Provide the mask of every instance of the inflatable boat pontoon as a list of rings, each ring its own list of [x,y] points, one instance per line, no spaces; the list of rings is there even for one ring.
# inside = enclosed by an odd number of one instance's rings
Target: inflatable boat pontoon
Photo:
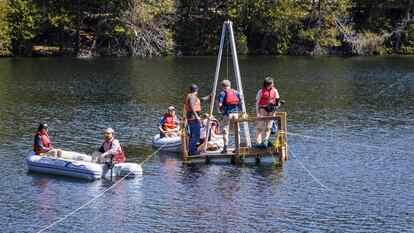
[[[99,179],[101,178],[110,176],[110,170],[106,169],[106,165],[102,164],[98,164],[86,161],[78,160],[49,157],[39,156],[32,153],[27,156],[26,160],[28,168],[31,171],[59,175],[67,176],[91,180]],[[135,163],[119,163],[114,165],[112,176],[124,176],[128,174],[132,177],[138,176],[142,175],[142,170],[141,166]]]
[[[152,142],[152,146],[156,149],[162,148],[161,149],[161,151],[174,152],[178,153],[181,152],[182,152],[182,142],[181,137],[168,138],[164,137],[165,138],[160,138],[160,135],[158,134],[154,136]]]

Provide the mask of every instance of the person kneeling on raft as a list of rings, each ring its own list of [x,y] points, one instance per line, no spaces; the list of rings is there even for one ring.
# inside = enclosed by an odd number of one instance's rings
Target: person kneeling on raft
[[[171,138],[179,136],[180,124],[180,118],[176,115],[174,106],[170,106],[167,111],[157,124],[160,134],[160,138]]]

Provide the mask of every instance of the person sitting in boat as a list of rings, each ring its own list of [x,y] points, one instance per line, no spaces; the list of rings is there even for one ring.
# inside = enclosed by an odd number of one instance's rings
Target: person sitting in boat
[[[121,163],[125,161],[125,155],[123,150],[118,139],[115,139],[114,130],[111,128],[107,128],[105,131],[104,141],[100,148],[98,152],[94,152],[92,156],[95,158],[92,160],[98,163],[110,163],[111,161],[114,163]]]
[[[34,151],[36,155],[40,155],[57,157],[61,157],[62,152],[58,149],[54,149],[51,143],[51,141],[48,134],[48,127],[47,123],[40,123],[38,127],[37,131],[34,137]]]
[[[206,101],[210,99],[211,94],[208,96],[199,98],[197,95],[198,93],[198,89],[197,85],[193,84],[190,86],[190,90],[187,95],[185,103],[185,107],[187,119],[190,130],[189,145],[189,155],[198,155],[201,153],[197,151],[197,144],[200,137],[201,119],[199,115],[201,111],[201,101]]]
[[[277,90],[274,86],[274,82],[272,77],[266,77],[263,83],[263,87],[258,91],[256,98],[256,112],[258,117],[269,116],[275,116],[276,108],[285,101],[280,100],[279,94]],[[268,120],[266,121],[258,121],[256,125],[256,144],[262,144],[266,146],[268,144],[268,140],[270,136],[273,122],[273,120]]]
[[[200,137],[199,141],[200,145],[197,148],[198,151],[203,151],[211,149],[212,150],[216,150],[221,146],[218,142],[219,127],[220,125],[217,119],[213,116],[209,117],[209,116],[208,112],[203,115],[203,119],[201,122]],[[210,125],[208,130],[209,132],[209,136],[207,141],[207,145],[206,147],[207,127],[208,121],[210,118]]]
[[[218,97],[218,106],[219,110],[222,114],[222,125],[223,141],[224,145],[223,149],[221,153],[227,153],[229,131],[234,132],[234,120],[238,119],[238,112],[241,105],[243,99],[239,92],[231,88],[231,84],[229,80],[223,80],[221,83],[223,90]]]
[[[167,138],[171,138],[179,136],[180,124],[180,120],[178,116],[177,116],[175,112],[175,108],[172,106],[170,106],[167,111],[167,112],[160,120],[157,125],[160,133],[160,138],[167,137]]]

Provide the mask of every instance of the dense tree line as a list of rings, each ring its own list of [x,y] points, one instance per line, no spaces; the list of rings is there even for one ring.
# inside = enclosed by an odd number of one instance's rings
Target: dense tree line
[[[294,54],[301,55],[346,54],[367,55],[393,53],[414,53],[414,32],[412,0],[162,0],[0,0],[0,55],[7,56],[55,55],[70,56],[143,56],[176,54],[193,55],[216,54],[222,23],[228,19],[233,20],[238,50],[242,54]]]

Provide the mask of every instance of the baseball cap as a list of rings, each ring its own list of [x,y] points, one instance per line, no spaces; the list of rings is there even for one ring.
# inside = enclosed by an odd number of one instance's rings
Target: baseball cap
[[[197,91],[198,91],[198,86],[194,84],[193,83],[190,87],[190,91],[194,92]]]
[[[107,128],[105,131],[105,133],[110,133],[114,134],[114,132],[113,128]]]

